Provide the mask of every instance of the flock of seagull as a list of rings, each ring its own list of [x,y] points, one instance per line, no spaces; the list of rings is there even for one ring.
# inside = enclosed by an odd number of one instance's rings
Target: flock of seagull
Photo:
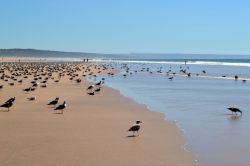
[[[23,89],[24,92],[28,93],[36,90],[38,87],[45,88],[48,86],[48,81],[51,80],[56,83],[60,82],[61,78],[68,75],[68,79],[77,83],[81,83],[82,81],[81,77],[91,76],[96,77],[97,75],[92,70],[92,68],[96,70],[98,74],[104,71],[108,71],[105,73],[113,77],[114,72],[109,72],[116,68],[110,64],[95,65],[91,63],[86,66],[86,63],[83,64],[81,63],[26,63],[2,63],[0,69],[0,80],[8,82],[9,86],[15,86],[15,83],[21,84],[24,79],[32,78],[31,85],[28,87]],[[104,84],[105,78],[102,78],[99,82],[93,84],[86,88],[86,93],[91,96],[101,91],[102,84]],[[67,105],[65,100],[62,104],[57,105],[59,101],[59,97],[57,97],[46,105],[50,105],[54,107],[54,110],[59,110],[62,115]],[[4,102],[0,107],[7,108],[8,112],[13,105],[15,101],[16,97],[12,97]],[[139,136],[140,125],[141,121],[136,121],[136,123],[130,127],[128,131],[132,131],[134,136],[135,131]],[[125,70],[125,74],[122,75],[125,77],[129,74],[137,73],[137,70],[132,71],[127,64],[122,64],[121,69]],[[166,72],[169,80],[173,80],[177,72],[172,71],[171,68]],[[187,77],[191,77],[191,73],[187,71],[189,68],[185,69],[181,67],[179,71],[182,75],[186,75]],[[232,107],[227,108],[235,114],[240,113],[242,116],[242,111],[238,108]],[[153,73],[149,68],[142,67],[139,71],[143,72]],[[26,98],[30,101],[36,100],[36,96],[31,96],[33,97]],[[161,66],[155,73],[163,73]],[[0,85],[0,89],[4,89],[4,85]],[[238,80],[239,77],[236,75],[234,80]],[[201,73],[206,74],[205,69]],[[246,80],[244,79],[241,81],[246,82]],[[83,71],[82,75],[79,74]],[[197,77],[200,74],[196,74]],[[226,77],[225,75],[221,77]]]
[[[25,93],[29,93],[36,90],[38,87],[45,88],[48,86],[48,81],[51,80],[56,83],[60,82],[62,77],[67,76],[69,80],[74,81],[77,83],[81,83],[82,77],[91,76],[96,77],[97,75],[91,70],[95,69],[98,74],[104,71],[108,70],[108,67],[104,65],[100,65],[90,64],[86,65],[86,63],[82,64],[83,63],[48,63],[28,63],[22,62],[24,63],[2,63],[0,67],[0,80],[7,82],[11,86],[15,86],[15,84],[22,84],[25,79],[31,79],[29,87],[22,89]],[[94,84],[87,88],[87,94],[92,95],[101,91],[101,85],[105,82],[103,77],[102,80],[95,84]],[[62,114],[67,105],[65,100],[62,104],[57,105],[60,97],[56,97],[54,100],[49,102],[48,105],[52,105],[55,107],[54,110],[60,110]],[[0,107],[7,108],[8,112],[13,105],[15,101],[16,97],[12,97],[3,103]],[[35,95],[27,98],[29,101],[33,101],[37,99]],[[0,89],[4,89],[4,85],[0,85]],[[83,71],[82,75],[79,74]]]
[[[189,68],[190,67],[186,66],[186,62],[185,65],[185,67],[181,66],[179,68],[179,72],[174,71],[170,66],[169,68],[165,73],[169,80],[172,81],[175,77],[176,76],[186,76],[190,78],[193,74],[190,71],[189,73]],[[142,72],[146,72],[150,74],[153,74],[153,71],[150,71],[150,69],[148,66],[147,68],[143,66],[144,64],[141,65],[140,68],[132,71],[130,66],[127,64],[122,64],[121,67],[125,72],[126,73],[121,76],[126,77],[129,75],[132,75],[133,73]],[[232,113],[232,115],[239,115],[236,113],[240,113],[241,116],[243,112],[238,108],[234,107],[230,107],[226,109],[230,110]],[[240,80],[239,79],[244,83],[248,80],[242,78],[240,79],[238,75],[234,75],[231,79],[233,79],[236,81]],[[206,76],[207,73],[206,70],[202,70],[201,73],[198,73],[194,74],[196,76]],[[164,74],[163,69],[163,68],[161,65],[155,72],[155,73],[160,74]],[[224,78],[228,77],[225,75],[220,76],[223,78]],[[217,77],[215,78],[219,78],[221,77]]]
[[[22,84],[25,79],[31,79],[29,87],[22,89],[25,93],[30,93],[40,87],[45,89],[48,85],[48,81],[51,80],[56,83],[60,82],[62,77],[67,76],[69,80],[74,81],[77,83],[81,83],[82,80],[81,77],[91,76],[94,77],[98,76],[92,70],[92,69],[96,70],[98,74],[104,72],[102,71],[107,71],[107,74],[112,76],[115,74],[109,70],[110,65],[100,65],[90,64],[86,66],[86,63],[82,64],[82,63],[30,63],[21,62],[23,63],[2,63],[0,67],[0,80],[7,82],[11,86],[15,86],[15,84]],[[102,78],[100,81],[87,87],[86,92],[89,95],[94,95],[101,91],[102,84],[104,84],[105,78]],[[65,100],[62,104],[59,104],[59,97],[56,98],[48,102],[47,106],[53,106],[54,110],[60,111],[59,114],[63,114],[63,112],[67,105]],[[10,109],[14,104],[16,97],[12,97],[0,105],[0,107],[6,108],[9,113]],[[138,131],[140,130],[140,125],[141,121],[136,121],[136,123],[130,127],[128,131],[132,131],[134,136],[135,131],[139,135]],[[27,98],[27,100],[32,101],[37,100],[36,96],[32,96]],[[0,90],[4,88],[4,85],[0,85]],[[82,75],[78,74],[83,71]]]

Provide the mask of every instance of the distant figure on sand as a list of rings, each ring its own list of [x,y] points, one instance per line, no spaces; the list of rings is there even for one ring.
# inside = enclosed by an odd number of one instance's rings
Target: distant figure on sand
[[[136,123],[131,126],[133,127],[129,127],[131,128],[127,131],[132,131],[133,132],[133,136],[136,136],[134,134],[136,131],[138,136],[139,136],[140,124],[141,123],[143,122],[140,121],[136,121]]]

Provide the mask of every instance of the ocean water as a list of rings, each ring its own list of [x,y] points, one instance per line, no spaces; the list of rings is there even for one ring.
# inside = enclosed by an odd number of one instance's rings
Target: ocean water
[[[139,61],[135,60],[127,61],[122,60],[120,61],[108,61],[111,66],[119,68],[122,72],[114,76],[106,76],[105,84],[120,91],[124,95],[130,97],[139,103],[145,104],[150,110],[164,113],[167,120],[175,121],[178,126],[182,130],[187,143],[185,148],[191,151],[202,166],[220,166],[224,165],[231,166],[239,165],[244,166],[248,166],[250,162],[249,153],[250,155],[250,79],[250,65],[250,61],[238,60],[218,60],[210,61],[204,60],[192,61],[188,61],[185,66],[183,60],[169,61]],[[232,106],[237,107],[243,111],[243,115],[232,115],[227,108]],[[191,73],[191,78],[184,75],[179,72],[180,69],[184,69]],[[234,81],[234,75],[236,75],[247,80],[245,83],[240,80]],[[173,80],[169,80],[173,72],[177,72]],[[122,75],[126,73],[126,70],[129,70],[126,77]],[[166,74],[170,69],[169,75]],[[205,69],[206,73],[201,72]],[[149,71],[153,72],[150,75]],[[223,75],[227,77],[220,77]]]

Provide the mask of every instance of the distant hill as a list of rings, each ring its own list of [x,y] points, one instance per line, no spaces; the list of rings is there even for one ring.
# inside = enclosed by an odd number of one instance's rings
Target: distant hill
[[[125,55],[106,54],[93,53],[79,52],[70,52],[54,51],[46,50],[28,49],[0,49],[0,56],[5,57],[24,57],[43,58],[125,58]]]

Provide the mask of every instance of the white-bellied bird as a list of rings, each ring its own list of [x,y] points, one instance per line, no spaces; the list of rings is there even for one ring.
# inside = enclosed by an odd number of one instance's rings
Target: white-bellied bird
[[[134,134],[136,131],[138,136],[139,135],[139,131],[141,126],[139,125],[143,122],[139,121],[135,121],[137,122],[131,126],[128,130],[128,131],[132,131],[133,132],[133,136],[135,136]]]
[[[61,114],[63,114],[63,112],[66,107],[66,102],[64,100],[63,104],[57,106],[54,110],[61,110]]]

